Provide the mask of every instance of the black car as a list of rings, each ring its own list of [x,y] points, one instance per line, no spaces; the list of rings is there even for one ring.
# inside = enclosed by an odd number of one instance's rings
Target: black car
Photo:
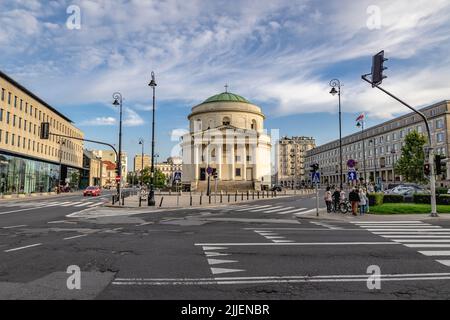
[[[282,191],[282,187],[278,185],[273,186],[270,190],[271,191],[276,191],[280,192]]]

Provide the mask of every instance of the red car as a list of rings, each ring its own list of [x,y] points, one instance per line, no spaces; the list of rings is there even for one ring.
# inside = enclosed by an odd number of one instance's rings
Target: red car
[[[86,188],[83,193],[83,196],[100,196],[101,194],[101,189],[98,187],[94,186],[90,186]]]

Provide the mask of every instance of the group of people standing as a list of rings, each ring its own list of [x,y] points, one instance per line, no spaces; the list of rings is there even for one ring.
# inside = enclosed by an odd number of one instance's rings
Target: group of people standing
[[[349,193],[348,200],[351,203],[352,213],[355,217],[359,213],[361,216],[369,211],[369,203],[368,194],[366,188],[361,186],[361,187],[353,187]],[[347,198],[345,191],[338,188],[327,187],[324,198],[327,208],[327,213],[335,212],[339,212],[341,204],[346,203]]]

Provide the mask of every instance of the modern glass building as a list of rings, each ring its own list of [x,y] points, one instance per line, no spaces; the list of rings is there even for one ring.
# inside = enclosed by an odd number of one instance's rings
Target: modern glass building
[[[73,125],[72,121],[10,77],[0,71],[0,196],[21,193],[49,192],[55,191],[60,181],[64,185],[68,184],[73,188],[78,188],[80,180],[80,173],[83,168],[82,164],[83,156],[83,142],[79,140],[58,137],[52,134],[48,140],[42,140],[39,135],[41,122],[46,122],[50,123],[50,132],[76,138],[83,138],[83,133]]]

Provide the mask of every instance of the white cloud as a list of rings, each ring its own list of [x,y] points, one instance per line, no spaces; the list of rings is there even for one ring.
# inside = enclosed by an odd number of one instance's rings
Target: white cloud
[[[96,117],[96,118],[89,120],[85,120],[84,122],[80,123],[80,126],[110,126],[115,125],[117,124],[117,120],[113,117]]]

